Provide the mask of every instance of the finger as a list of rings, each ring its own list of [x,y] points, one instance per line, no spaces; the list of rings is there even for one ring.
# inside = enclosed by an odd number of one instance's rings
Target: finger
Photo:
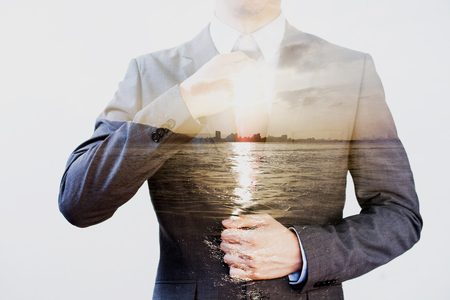
[[[258,70],[258,66],[255,60],[251,59],[247,59],[241,61],[229,63],[229,64],[222,65],[218,74],[219,77],[223,77],[236,76],[242,74],[246,72],[255,72]]]
[[[191,94],[194,96],[205,95],[210,94],[216,92],[220,92],[233,93],[231,92],[234,88],[234,84],[232,80],[227,78],[220,78],[220,79],[204,81],[196,84],[192,86],[191,90]]]
[[[224,242],[223,241],[220,245],[221,250],[227,254],[238,257],[247,261],[254,261],[252,254],[256,254],[259,252],[256,252],[245,245],[237,244],[232,244]]]
[[[249,253],[251,252],[245,252],[238,246],[240,245],[222,243],[221,246],[221,250],[225,252],[224,260],[227,264],[231,265],[232,264],[242,264],[247,266],[247,268],[254,268],[256,261]]]
[[[232,278],[246,280],[251,280],[253,277],[253,271],[250,269],[244,269],[238,268],[231,266],[230,269],[230,275]]]
[[[239,228],[258,227],[263,226],[267,224],[266,220],[263,215],[240,215],[242,216],[232,217],[230,219],[222,220],[222,224],[224,227],[232,229],[232,228],[239,229]]]
[[[241,249],[242,251],[241,245],[237,243],[230,243],[223,241],[220,245],[220,249],[224,252],[228,254],[237,255],[237,251],[238,253]]]
[[[260,233],[256,230],[246,230],[249,228],[244,228],[242,229],[227,229],[223,231],[221,236],[223,241],[226,243],[233,244],[239,244],[248,248],[249,247],[257,246],[259,243],[261,239]]]
[[[249,58],[244,52],[240,51],[235,51],[237,52],[232,52],[228,54],[224,54],[218,55],[214,58],[216,59],[221,63],[225,64],[229,64],[245,60],[248,60]]]
[[[232,64],[232,65],[235,72],[242,72],[245,70],[256,70],[258,69],[258,65],[256,61],[252,59],[248,59],[238,62]]]
[[[229,243],[240,243],[248,240],[248,236],[247,238],[248,233],[244,230],[240,229],[227,229],[223,231],[221,235],[222,240]]]
[[[230,266],[237,268],[239,268],[244,270],[253,269],[255,265],[252,259],[247,256],[240,256],[229,254],[228,253],[223,257],[224,262]]]

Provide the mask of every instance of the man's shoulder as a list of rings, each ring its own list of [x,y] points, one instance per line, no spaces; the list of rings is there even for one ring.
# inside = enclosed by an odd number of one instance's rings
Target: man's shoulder
[[[202,30],[199,34],[192,39],[179,45],[175,47],[160,50],[142,55],[135,58],[139,66],[146,66],[154,64],[164,65],[172,68],[177,67],[180,63],[183,64],[186,59],[190,60],[208,49],[211,51],[211,47],[214,47],[211,39],[209,33],[209,25]]]
[[[139,67],[142,68],[146,66],[157,65],[161,66],[163,65],[167,65],[167,67],[175,67],[183,58],[184,49],[186,43],[172,48],[164,49],[144,54],[137,57],[135,59]]]
[[[286,34],[284,43],[285,47],[290,47],[294,49],[302,49],[303,52],[313,53],[320,56],[325,60],[340,61],[345,61],[359,59],[363,59],[366,57],[367,53],[362,52],[344,47],[333,43],[315,35],[301,31],[289,24],[287,24],[286,30]]]

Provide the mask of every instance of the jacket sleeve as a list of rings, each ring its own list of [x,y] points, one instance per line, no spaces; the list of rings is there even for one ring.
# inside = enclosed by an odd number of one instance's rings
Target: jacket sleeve
[[[80,227],[86,227],[103,221],[111,217],[117,209],[131,198],[145,181],[151,177],[166,160],[176,153],[178,146],[187,142],[204,127],[192,118],[180,94],[177,83],[153,99],[144,99],[153,95],[142,90],[148,89],[147,83],[141,82],[141,76],[137,60],[132,60],[123,81],[119,84],[119,88],[113,99],[97,119],[94,132],[91,138],[76,148],[70,156],[60,185],[59,202],[60,210],[69,222]],[[156,82],[165,75],[156,73],[154,75]]]
[[[398,138],[392,117],[385,102],[383,89],[371,58],[367,55],[362,79],[358,106],[348,160],[348,168],[354,181],[355,191],[361,210],[358,215],[345,218],[336,224],[295,226],[304,247],[308,266],[308,278],[303,290],[305,291],[339,283],[360,276],[389,261],[411,248],[419,239],[422,226],[422,220],[419,213],[419,205],[409,164],[404,148]]]

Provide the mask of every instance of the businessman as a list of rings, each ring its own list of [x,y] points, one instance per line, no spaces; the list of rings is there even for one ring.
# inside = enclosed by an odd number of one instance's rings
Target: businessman
[[[286,22],[281,12],[280,0],[216,0],[215,18],[196,38],[178,47],[141,56],[131,61],[125,77],[113,99],[98,118],[93,136],[71,154],[61,184],[59,201],[61,213],[74,225],[84,227],[99,223],[111,217],[118,208],[132,197],[146,180],[160,226],[160,260],[153,299],[343,299],[341,282],[368,272],[408,250],[419,238],[422,222],[409,164],[385,101],[383,89],[370,56],[331,44],[317,37],[298,31]],[[346,174],[351,171],[361,212],[355,216],[342,219],[345,196]],[[228,143],[250,141],[261,143]]]

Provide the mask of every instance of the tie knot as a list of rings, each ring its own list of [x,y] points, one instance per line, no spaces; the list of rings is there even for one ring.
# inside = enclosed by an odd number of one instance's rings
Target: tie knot
[[[254,59],[257,61],[262,55],[261,51],[253,36],[251,35],[240,35],[236,42],[234,48],[233,46],[233,51],[241,51],[245,53],[249,58]]]
[[[251,35],[240,35],[237,41],[236,42],[235,47],[237,51],[260,51],[260,49],[253,36]]]

